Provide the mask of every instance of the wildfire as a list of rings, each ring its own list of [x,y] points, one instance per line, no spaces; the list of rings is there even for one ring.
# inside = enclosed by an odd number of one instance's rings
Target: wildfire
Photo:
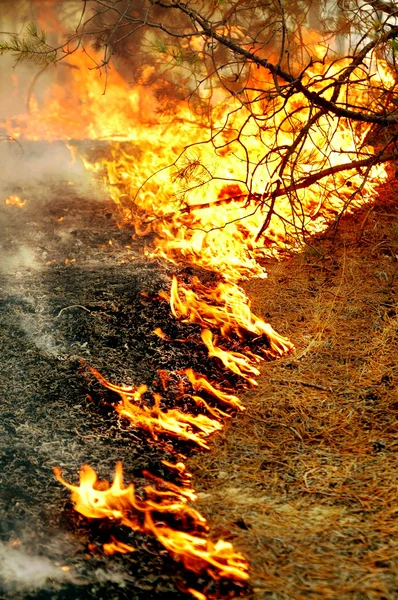
[[[147,497],[144,501],[138,497],[132,483],[125,487],[123,481],[122,464],[117,462],[113,484],[98,480],[96,473],[90,466],[84,465],[80,471],[80,485],[76,486],[64,481],[60,468],[53,468],[56,479],[71,491],[71,497],[76,511],[89,518],[116,521],[132,530],[154,535],[169,552],[183,563],[186,568],[196,573],[207,571],[213,576],[231,578],[238,581],[245,581],[248,577],[248,565],[246,559],[240,554],[235,552],[230,543],[220,540],[214,543],[202,536],[208,531],[206,521],[197,511],[187,506],[186,494],[179,491],[175,485],[172,489],[166,483],[166,491],[158,490],[152,486],[146,486],[144,491]],[[194,522],[194,526],[200,534],[194,535],[167,525],[162,515],[177,515],[181,523]],[[133,547],[114,538],[103,546],[104,552],[110,554],[117,552],[127,553],[133,551]]]
[[[360,170],[333,172],[333,167],[340,167],[361,156],[367,156],[370,150],[364,144],[368,128],[354,130],[346,120],[325,114],[313,125],[299,149],[295,152],[295,135],[309,123],[312,109],[307,99],[297,93],[286,101],[282,97],[269,101],[264,112],[264,103],[249,97],[250,112],[237,101],[230,100],[213,111],[211,123],[194,122],[185,105],[178,106],[174,120],[160,117],[160,124],[137,123],[124,139],[130,143],[112,142],[111,157],[97,161],[85,159],[86,167],[104,177],[111,196],[120,209],[122,221],[133,223],[137,235],[144,236],[151,232],[155,233],[154,254],[177,262],[182,260],[222,274],[226,280],[234,282],[243,277],[264,277],[265,273],[256,260],[260,257],[276,255],[288,248],[299,248],[307,235],[321,231],[346,207],[354,208],[374,197],[375,187],[387,177],[384,165],[372,166],[364,184]],[[312,90],[329,89],[326,98],[332,93],[333,83],[348,62],[341,60],[330,65],[318,63],[308,70],[303,81]],[[348,94],[352,105],[365,106],[380,81],[388,84],[388,72],[380,68],[374,76],[372,90],[367,90],[361,82],[361,73],[356,74],[357,83],[341,90],[341,96]],[[325,175],[306,188],[299,187],[308,175],[324,171]],[[269,212],[271,216],[261,239],[256,239]],[[292,148],[291,154],[284,164],[282,148]],[[263,80],[264,94],[274,85],[273,81]],[[355,198],[352,191],[360,188],[362,194]]]
[[[21,208],[26,205],[27,201],[26,199],[22,200],[18,195],[12,194],[5,201],[7,205],[12,206],[18,206],[16,207]]]
[[[387,177],[384,165],[372,166],[364,185],[360,171],[329,172],[331,168],[349,163],[352,159],[369,155],[364,142],[369,127],[353,129],[346,120],[325,114],[311,126],[303,144],[295,150],[295,135],[310,122],[312,107],[304,96],[297,93],[286,100],[282,97],[267,99],[267,93],[275,85],[272,78],[257,75],[256,87],[264,88],[260,98],[247,91],[243,102],[229,98],[214,108],[209,121],[193,116],[188,104],[180,102],[172,116],[155,114],[153,108],[156,103],[148,86],[129,87],[118,72],[112,71],[104,96],[104,80],[92,69],[95,58],[77,52],[68,57],[68,86],[58,83],[50,87],[42,107],[33,99],[29,115],[21,115],[4,124],[10,137],[31,139],[64,139],[75,153],[79,153],[79,146],[69,140],[90,139],[110,140],[111,154],[97,161],[86,155],[84,161],[87,168],[103,177],[113,201],[119,206],[122,220],[133,224],[137,235],[156,234],[154,254],[174,261],[183,260],[221,273],[226,280],[235,281],[242,277],[266,276],[256,260],[260,257],[274,255],[288,248],[300,247],[306,235],[322,230],[348,205],[352,208],[371,199],[377,185]],[[363,84],[361,70],[353,73],[349,87],[343,85],[339,94],[352,106],[372,108],[372,97],[377,101],[377,87],[381,82],[386,86],[395,84],[380,60],[370,87]],[[329,64],[319,61],[306,71],[302,82],[312,91],[324,91],[325,98],[329,98],[340,73],[348,64],[346,59]],[[309,174],[325,171],[325,176],[303,190],[299,185]],[[257,241],[258,234],[270,210],[272,215],[262,237]],[[293,148],[284,164],[283,148]],[[353,199],[353,190],[361,188],[361,195]]]
[[[164,291],[159,296],[168,302],[175,319],[201,326],[200,340],[218,365],[240,377],[245,384],[256,385],[260,361],[267,357],[277,357],[294,350],[293,344],[251,311],[249,300],[238,282],[247,277],[267,277],[258,259],[282,255],[285,250],[300,249],[308,236],[324,229],[344,209],[357,207],[372,198],[376,186],[387,177],[383,165],[369,167],[366,181],[359,170],[333,171],[370,152],[364,142],[369,128],[353,128],[346,120],[324,113],[313,123],[311,103],[298,92],[287,98],[270,93],[276,82],[266,75],[257,79],[255,87],[263,92],[244,91],[242,97],[224,97],[207,118],[197,118],[187,103],[179,102],[172,116],[155,114],[153,93],[146,87],[129,87],[118,72],[112,72],[104,95],[104,83],[92,69],[94,62],[86,53],[70,55],[68,87],[62,81],[51,87],[42,106],[32,96],[29,115],[22,115],[4,124],[9,135],[17,139],[64,139],[74,157],[80,155],[87,169],[103,180],[120,213],[120,224],[133,226],[136,237],[151,235],[151,255],[177,263],[188,263],[217,274],[217,283],[207,284],[192,276],[188,284],[173,277],[169,293]],[[162,462],[184,481],[182,488],[146,473],[155,485],[145,486],[145,500],[137,495],[133,483],[124,486],[121,462],[117,464],[113,484],[98,480],[96,472],[86,464],[80,469],[80,485],[67,484],[58,468],[53,469],[57,480],[70,490],[76,511],[89,518],[115,521],[132,530],[152,535],[190,571],[243,581],[248,578],[248,561],[223,539],[213,544],[206,536],[206,520],[186,503],[196,498],[183,464]],[[209,436],[222,428],[221,419],[231,415],[206,401],[208,395],[227,410],[245,410],[238,397],[188,368],[180,373],[192,388],[191,400],[210,414],[191,415],[177,408],[165,409],[160,393],[149,394],[146,385],[136,387],[111,384],[95,368],[90,369],[100,383],[121,397],[114,410],[135,427],[146,431],[155,441],[162,435],[191,442],[207,450]],[[301,83],[330,99],[340,72],[348,63],[342,60],[329,65],[320,61],[307,68]],[[363,85],[361,72],[354,73],[349,87],[341,84],[340,95],[351,106],[371,108],[381,78],[386,85],[389,73],[381,66],[374,76],[371,90]],[[99,157],[82,152],[78,141],[83,139],[108,140],[105,156]],[[133,546],[114,538],[102,546],[106,554],[134,552]],[[5,202],[21,207],[27,202],[11,195]],[[166,342],[187,340],[170,340],[159,327],[153,332]],[[297,131],[309,130],[302,143],[297,145]],[[307,186],[304,182],[313,173],[322,175]],[[201,600],[206,596],[190,588],[191,594]],[[167,395],[167,376],[163,373],[163,389]],[[174,520],[182,523],[180,529],[169,524]],[[361,196],[352,195],[359,188]],[[254,340],[256,350],[249,349]],[[65,258],[65,264],[76,262]]]

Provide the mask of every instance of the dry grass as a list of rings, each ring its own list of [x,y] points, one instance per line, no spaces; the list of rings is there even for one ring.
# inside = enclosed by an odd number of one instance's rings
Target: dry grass
[[[299,600],[307,598],[366,600],[398,598],[398,481],[397,449],[398,315],[396,294],[398,283],[398,192],[384,191],[374,211],[345,219],[335,240],[317,241],[312,248],[289,261],[270,266],[268,281],[252,281],[247,287],[255,309],[279,331],[289,336],[296,346],[296,355],[265,365],[258,389],[245,394],[246,412],[238,416],[214,442],[212,451],[191,461],[195,484],[200,493],[198,508],[208,516],[214,533],[232,541],[250,559],[253,590],[246,598],[285,600]]]

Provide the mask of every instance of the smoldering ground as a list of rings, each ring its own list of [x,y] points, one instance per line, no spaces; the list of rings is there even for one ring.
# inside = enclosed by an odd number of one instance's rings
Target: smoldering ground
[[[140,255],[129,230],[117,228],[118,217],[110,200],[99,200],[94,187],[88,195],[76,185],[69,185],[69,153],[60,149],[64,176],[57,179],[56,154],[39,142],[31,153],[33,162],[15,153],[9,159],[12,164],[4,193],[21,184],[18,173],[23,173],[25,206],[6,205],[4,195],[0,202],[0,242],[2,254],[0,273],[0,398],[2,413],[0,424],[0,551],[2,596],[8,600],[69,600],[77,597],[81,600],[184,597],[177,586],[188,587],[186,576],[194,587],[198,576],[188,574],[182,566],[174,561],[160,544],[144,535],[126,535],[125,542],[137,548],[131,555],[107,557],[102,554],[102,545],[112,532],[106,525],[80,517],[72,508],[68,492],[53,478],[52,467],[61,466],[66,480],[77,484],[79,467],[86,463],[91,465],[102,479],[112,480],[116,461],[123,462],[126,483],[134,481],[139,487],[145,485],[141,471],[148,470],[161,477],[167,476],[161,460],[175,461],[175,451],[187,453],[195,450],[166,438],[154,444],[149,433],[137,431],[119,419],[100,386],[88,373],[82,362],[93,366],[115,383],[152,386],[159,369],[176,370],[189,367],[208,374],[213,364],[197,344],[170,344],[159,339],[152,331],[160,326],[169,337],[180,339],[186,336],[186,328],[172,317],[168,303],[150,299],[141,292],[155,298],[160,289],[170,289],[169,267]],[[175,401],[171,395],[164,400],[173,408]],[[30,186],[29,178],[40,174]]]

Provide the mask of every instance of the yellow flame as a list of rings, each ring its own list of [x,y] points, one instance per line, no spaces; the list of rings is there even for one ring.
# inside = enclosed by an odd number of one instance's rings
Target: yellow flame
[[[18,195],[13,194],[8,197],[5,201],[7,205],[12,206],[16,206],[20,208],[24,207],[26,205],[27,201],[26,199],[22,200]]]
[[[162,410],[160,407],[161,397],[158,393],[153,395],[155,402],[153,406],[139,405],[142,394],[147,390],[146,386],[141,386],[137,389],[125,386],[118,386],[109,382],[95,369],[90,367],[91,371],[104,386],[120,395],[122,402],[114,408],[118,413],[129,420],[133,426],[147,431],[156,439],[158,435],[162,434],[193,442],[205,449],[209,448],[204,439],[213,433],[222,429],[222,425],[217,420],[208,418],[204,415],[193,416],[176,409]]]
[[[167,491],[163,492],[147,486],[145,490],[150,499],[142,500],[137,497],[133,483],[125,487],[123,481],[122,464],[117,463],[112,485],[105,481],[99,481],[95,472],[90,466],[84,465],[80,470],[80,484],[76,486],[65,481],[59,468],[55,466],[54,471],[56,479],[71,491],[71,498],[75,505],[75,510],[88,518],[115,520],[135,531],[153,534],[174,558],[181,560],[186,568],[198,574],[206,570],[211,574],[215,571],[218,576],[229,577],[239,581],[245,581],[248,577],[248,565],[246,559],[240,554],[235,552],[231,544],[220,540],[214,543],[202,536],[190,534],[167,526],[160,518],[160,514],[177,514],[180,518],[194,520],[199,529],[206,531],[206,521],[198,512],[186,505],[186,496],[177,489],[157,478],[157,482],[165,484]],[[113,539],[105,545],[103,550],[109,553],[134,551],[133,547]]]

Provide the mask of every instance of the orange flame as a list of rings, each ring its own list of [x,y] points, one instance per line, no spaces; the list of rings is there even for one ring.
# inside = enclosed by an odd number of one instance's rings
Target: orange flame
[[[118,553],[130,553],[135,551],[135,548],[132,546],[124,543],[118,540],[112,536],[110,542],[103,544],[104,553],[108,555],[112,555]]]
[[[204,448],[209,448],[204,439],[213,433],[222,429],[222,425],[217,420],[211,419],[203,415],[192,416],[177,409],[161,410],[160,405],[161,397],[158,393],[153,395],[155,402],[152,407],[137,404],[141,399],[142,394],[147,390],[146,386],[141,386],[136,389],[124,386],[118,386],[109,382],[94,368],[90,367],[91,371],[105,387],[119,394],[122,400],[121,404],[116,406],[116,411],[131,422],[133,426],[148,431],[155,440],[160,434],[173,436],[187,441],[191,441]]]
[[[111,197],[120,208],[123,219],[134,224],[137,235],[156,234],[154,254],[175,261],[183,260],[220,273],[229,281],[236,281],[240,278],[266,275],[257,262],[258,257],[273,256],[288,248],[300,248],[308,235],[324,230],[343,208],[355,208],[372,198],[376,188],[387,176],[384,165],[372,166],[364,184],[360,172],[355,169],[334,173],[326,169],[344,165],[373,151],[363,145],[369,126],[353,129],[347,121],[331,115],[324,115],[311,127],[298,155],[293,154],[281,178],[280,169],[282,159],[281,148],[293,148],[297,132],[306,126],[313,112],[308,100],[298,93],[290,98],[274,98],[266,107],[273,119],[266,119],[263,102],[248,101],[251,113],[237,100],[230,99],[213,110],[211,128],[193,119],[187,106],[182,104],[177,108],[174,122],[149,125],[136,120],[134,128],[125,138],[132,142],[130,151],[119,143],[112,144],[112,158],[96,162],[85,161],[86,167],[105,176]],[[361,82],[362,73],[354,73],[349,89],[342,88],[341,97],[359,107],[372,106],[372,97],[377,102],[379,84],[392,87],[395,83],[381,61],[373,78],[373,88],[367,89]],[[342,59],[332,65],[319,62],[307,70],[303,83],[315,91],[329,84],[330,93],[339,74],[348,63]],[[282,193],[276,197],[271,219],[262,239],[257,242],[257,235],[271,207],[269,198],[276,186],[294,191],[294,198]],[[304,189],[297,185],[309,175],[323,170],[328,173],[319,181]],[[265,79],[263,96],[275,84]],[[361,189],[360,197],[353,198],[354,189]],[[200,143],[200,139],[212,141]]]
[[[20,208],[24,207],[26,205],[27,201],[26,199],[22,200],[18,195],[13,194],[8,197],[5,201],[7,205],[12,206],[16,206]]]
[[[201,334],[201,337],[209,352],[209,356],[218,358],[223,364],[225,368],[230,370],[247,381],[254,386],[257,386],[257,381],[252,377],[260,375],[260,372],[244,354],[238,352],[228,351],[224,350],[216,345],[216,340],[210,330],[204,329]]]
[[[384,165],[372,166],[365,184],[357,170],[329,174],[305,189],[299,185],[309,174],[349,163],[360,151],[366,156],[366,126],[354,130],[345,120],[325,114],[310,128],[312,108],[307,99],[298,93],[287,99],[270,94],[269,102],[264,99],[275,83],[267,78],[255,84],[263,90],[261,102],[245,91],[245,101],[216,94],[221,101],[207,121],[199,122],[186,103],[179,104],[172,118],[154,114],[152,92],[146,87],[129,88],[118,72],[113,72],[103,96],[103,82],[90,67],[94,64],[88,55],[76,53],[69,57],[70,81],[52,86],[42,107],[34,97],[30,103],[30,113],[5,123],[9,134],[14,138],[41,139],[110,139],[110,155],[98,161],[84,156],[85,167],[104,180],[124,222],[134,225],[136,236],[154,234],[153,255],[177,262],[181,260],[220,274],[223,279],[213,288],[192,278],[192,290],[173,278],[170,294],[162,293],[176,319],[202,326],[201,338],[211,357],[217,358],[224,367],[254,386],[259,373],[258,364],[264,356],[227,350],[218,345],[220,338],[247,340],[260,338],[259,351],[266,356],[280,356],[293,350],[293,344],[251,311],[247,296],[237,283],[241,278],[267,276],[257,259],[282,254],[285,249],[300,249],[309,235],[323,230],[343,208],[358,206],[373,197],[377,185],[387,178]],[[65,482],[59,469],[53,470],[57,479],[70,490],[76,510],[87,517],[115,520],[135,531],[152,534],[190,570],[242,581],[248,579],[246,559],[223,540],[214,543],[197,533],[206,530],[205,518],[186,504],[196,496],[190,486],[180,487],[148,475],[162,490],[147,485],[145,501],[137,497],[133,483],[124,487],[121,463],[117,465],[113,483],[99,481],[94,470],[86,464],[81,470],[79,487]],[[142,398],[148,388],[111,385],[97,370],[90,368],[99,381],[122,398],[116,412],[157,439],[160,434],[179,438],[208,449],[206,438],[221,428],[219,417],[227,415],[196,395],[191,397],[215,417],[192,416],[177,409],[162,410],[160,394],[154,394],[154,405],[148,406]],[[362,72],[352,73],[349,87],[341,86],[341,99],[356,107],[372,106],[372,93],[377,102],[377,84],[389,85],[388,72],[381,63],[369,90],[361,83]],[[325,99],[332,94],[340,71],[349,63],[338,61],[331,65],[318,61],[302,75],[302,83],[315,92],[325,86]],[[226,390],[220,390],[188,368],[185,373],[195,392],[202,390],[225,406],[243,410],[240,400]],[[284,158],[280,148],[294,148],[297,132],[308,126],[309,130],[299,152],[287,157],[286,169],[281,171]],[[176,530],[164,522],[167,515],[178,515],[184,524],[194,521],[194,531]],[[107,553],[133,551],[133,547],[113,539],[103,547]],[[12,195],[6,202],[21,207],[27,202]],[[269,223],[260,241],[257,237],[265,220]],[[200,591],[188,590],[199,600],[205,600]],[[352,190],[361,188],[361,197],[353,199]],[[78,144],[69,144],[72,153],[79,153]],[[182,473],[182,467],[164,463],[168,467]],[[168,341],[159,327],[154,333]],[[281,190],[272,204],[272,192]]]
[[[249,333],[255,336],[263,336],[270,341],[272,353],[276,355],[281,355],[294,349],[293,344],[288,340],[274,331],[270,324],[266,323],[260,318],[253,314],[250,309],[250,304],[246,295],[240,287],[232,283],[219,282],[216,288],[212,289],[202,284],[195,277],[192,284],[200,291],[201,299],[194,290],[178,284],[177,278],[173,275],[170,297],[164,292],[160,292],[160,296],[170,301],[171,310],[174,316],[186,322],[194,322],[206,327],[218,328],[222,336],[229,338],[234,331],[242,339]]]
[[[173,557],[180,560],[186,568],[197,573],[205,571],[214,576],[228,577],[240,581],[245,581],[248,577],[248,565],[246,559],[240,554],[235,552],[231,544],[220,540],[214,544],[209,540],[201,536],[174,529],[164,524],[160,518],[160,514],[177,514],[186,521],[194,519],[196,529],[207,530],[206,521],[198,512],[186,505],[186,497],[175,488],[171,491],[170,484],[164,482],[169,491],[161,492],[148,485],[145,489],[150,498],[146,500],[140,500],[135,493],[135,486],[131,483],[124,488],[122,467],[121,463],[117,463],[112,485],[105,481],[98,481],[95,471],[86,464],[80,469],[80,485],[76,486],[64,481],[60,468],[54,467],[55,478],[71,491],[71,498],[75,506],[75,510],[87,517],[115,520],[135,531],[152,534],[160,541]],[[130,546],[114,539],[103,547],[105,552],[127,552],[135,550]]]
[[[195,391],[199,391],[203,390],[212,396],[216,398],[223,404],[244,411],[245,407],[241,403],[239,399],[235,396],[227,393],[213,386],[206,378],[195,373],[192,369],[189,368],[184,370],[184,372],[195,390]]]

